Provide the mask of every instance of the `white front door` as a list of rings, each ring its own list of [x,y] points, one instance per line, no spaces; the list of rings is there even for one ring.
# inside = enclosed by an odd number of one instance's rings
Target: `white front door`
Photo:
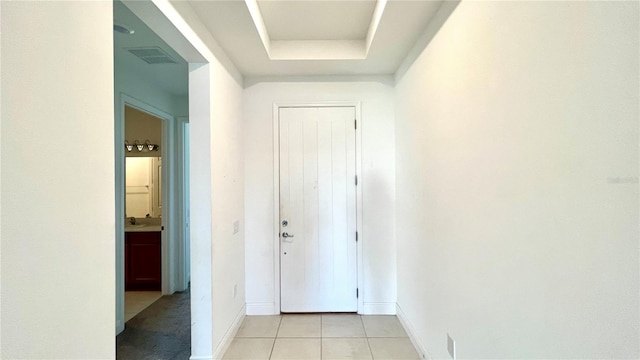
[[[355,149],[355,107],[295,107],[279,109],[280,146],[280,206],[281,312],[357,312],[356,218]]]

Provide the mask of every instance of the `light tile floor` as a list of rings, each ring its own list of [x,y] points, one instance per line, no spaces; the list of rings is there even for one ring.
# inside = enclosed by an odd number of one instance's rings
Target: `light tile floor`
[[[310,359],[323,360],[353,359],[388,360],[420,359],[418,354],[396,316],[372,315],[363,316],[352,314],[294,314],[277,316],[247,316],[226,353],[223,359],[244,360],[257,360],[264,359],[279,360],[283,359],[300,360]]]
[[[162,293],[159,291],[125,291],[125,322],[129,321],[129,320],[149,306],[162,297]]]

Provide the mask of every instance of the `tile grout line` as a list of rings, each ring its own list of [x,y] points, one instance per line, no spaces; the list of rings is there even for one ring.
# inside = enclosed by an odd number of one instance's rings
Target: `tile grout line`
[[[376,336],[376,334],[368,334],[364,320],[364,316],[358,314],[364,335],[367,342],[367,347],[372,360],[375,360],[375,356],[373,352],[370,340],[372,339],[387,339],[392,340],[409,339],[408,334],[403,331],[403,335],[401,334],[392,333]],[[346,336],[330,337],[332,336],[325,337],[323,332],[324,326],[324,314],[319,314],[320,320],[319,318],[320,332],[319,336],[320,344],[319,342],[320,348],[319,352],[320,356],[320,360],[324,357],[323,348],[324,339],[355,339],[359,336]],[[277,320],[276,331],[273,338],[273,341],[268,358],[270,360],[274,359],[273,356],[275,349],[275,344],[278,339],[284,339],[290,337],[280,337],[280,330],[282,330],[282,323],[286,316],[278,315]],[[385,327],[390,331],[395,327],[388,323]],[[411,348],[416,352],[418,357],[420,356],[419,352],[413,345]],[[377,325],[372,328],[372,332],[376,333]],[[241,325],[241,329],[246,323],[247,319],[245,319]],[[299,337],[293,336],[292,339],[295,339]],[[236,335],[233,339],[237,339]],[[302,335],[301,339],[305,337]],[[387,323],[386,321],[382,323]]]
[[[366,327],[364,323],[363,316],[360,316],[361,324],[362,322],[363,329],[365,336],[365,338],[369,339],[369,336],[366,330]]]
[[[277,315],[279,316],[279,320],[276,332],[272,346],[269,356],[269,358],[270,360],[273,354],[273,351],[275,347],[275,343],[278,337],[278,335],[282,321],[283,318],[282,315]]]
[[[364,321],[361,315],[360,317],[365,335],[365,338],[367,342],[367,345],[369,349],[371,355],[371,359],[374,359],[374,357],[372,349],[369,341],[369,337],[366,331],[366,328],[364,324]]]

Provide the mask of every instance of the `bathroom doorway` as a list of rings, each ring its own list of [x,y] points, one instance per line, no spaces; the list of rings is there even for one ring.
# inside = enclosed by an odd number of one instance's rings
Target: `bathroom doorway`
[[[125,197],[124,272],[125,299],[124,304],[126,322],[142,311],[162,296],[162,234],[164,227],[162,221],[163,199],[162,178],[163,180],[161,148],[162,140],[162,119],[125,104]]]
[[[186,290],[189,282],[185,269],[187,240],[184,236],[188,215],[184,213],[183,206],[187,194],[184,190],[184,168],[189,159],[183,155],[185,145],[180,130],[184,123],[171,115],[125,94],[121,94],[121,120],[122,147],[119,167],[122,171],[120,193],[123,198],[119,209],[123,222],[121,237],[120,267],[121,273],[119,277],[121,284],[119,294],[123,309],[118,311],[117,316],[122,316],[122,326],[135,310],[149,305],[160,296]],[[160,292],[152,296],[151,291]],[[127,299],[130,305],[127,310]]]

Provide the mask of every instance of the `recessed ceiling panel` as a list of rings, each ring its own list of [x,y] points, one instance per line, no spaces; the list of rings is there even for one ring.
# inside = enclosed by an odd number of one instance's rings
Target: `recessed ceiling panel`
[[[387,2],[372,43],[366,58],[343,60],[330,59],[326,57],[312,59],[299,56],[297,60],[271,58],[264,46],[245,1],[240,0],[224,1],[207,1],[189,0],[190,5],[237,68],[247,78],[274,78],[295,76],[390,75],[394,74],[417,40],[421,37],[444,0],[418,0],[402,1],[391,0]],[[353,42],[365,42],[361,39],[345,41],[328,39],[315,41],[303,40],[271,40],[272,52],[276,55],[279,45],[292,46],[297,42],[301,42],[299,51],[310,55],[309,43],[336,42],[342,43]],[[371,1],[371,6],[375,8],[376,2]],[[330,21],[323,18],[323,23]]]
[[[376,4],[376,0],[344,1],[324,1],[306,0],[302,1],[258,0],[259,8],[269,36],[272,41],[283,40],[365,40]]]

